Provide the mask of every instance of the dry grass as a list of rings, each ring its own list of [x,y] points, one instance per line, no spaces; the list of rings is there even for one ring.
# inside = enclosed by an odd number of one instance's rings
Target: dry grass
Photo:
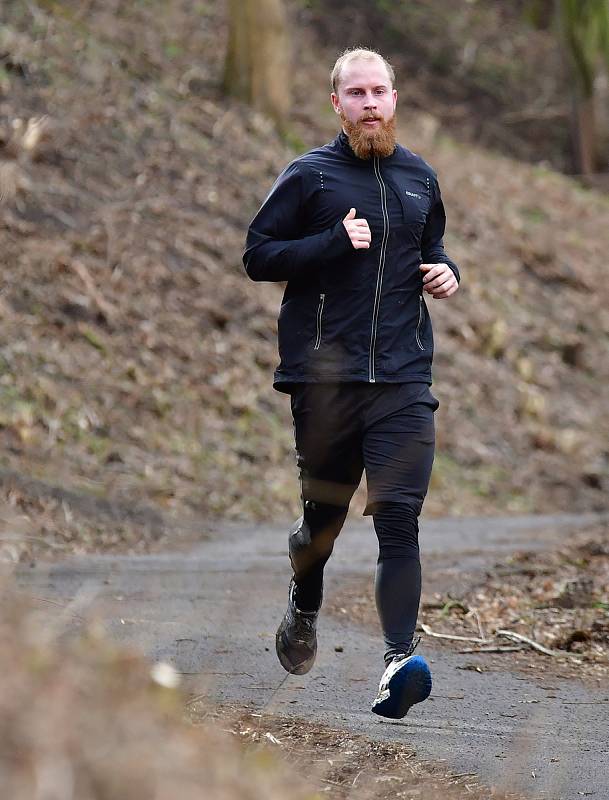
[[[309,783],[317,788],[321,796],[337,800],[394,800],[399,797],[409,800],[522,800],[495,787],[483,786],[474,773],[459,773],[447,769],[446,764],[421,761],[411,747],[398,742],[380,741],[347,731],[298,719],[283,718],[275,715],[246,712],[223,708],[210,715],[229,728],[253,749],[272,748],[289,767],[292,773],[306,775]],[[195,704],[191,706],[190,715],[195,724],[201,715]],[[210,720],[209,710],[205,710],[205,719]]]
[[[169,664],[150,665],[139,653],[113,644],[96,620],[73,620],[65,613],[52,620],[46,611],[42,616],[5,576],[0,579],[0,735],[0,780],[4,796],[13,800],[148,800],[152,797],[161,800],[319,800],[326,796],[338,800],[392,800],[397,797],[456,800],[509,800],[507,794],[481,786],[475,774],[449,772],[444,765],[418,761],[410,748],[310,723],[189,702],[178,685],[178,676]]]
[[[176,551],[206,538],[205,526],[197,519],[170,519],[157,508],[117,503],[104,498],[58,489],[14,473],[3,473],[0,500],[6,516],[5,530],[0,535],[0,561],[19,562],[33,562],[40,558],[48,561],[68,556],[89,553],[150,553],[167,547],[167,538],[171,535],[171,547]]]
[[[173,685],[175,674],[169,666],[152,668],[139,654],[113,645],[94,621],[86,624],[78,634],[68,636],[69,621],[59,619],[50,627],[47,613],[43,622],[24,597],[18,594],[5,577],[0,584],[0,752],[0,782],[3,796],[12,800],[116,800],[120,798],[170,800],[273,800],[289,796],[299,800],[313,797],[313,792],[283,768],[271,751],[249,750],[235,737],[210,725],[193,727],[183,719],[184,697]]]

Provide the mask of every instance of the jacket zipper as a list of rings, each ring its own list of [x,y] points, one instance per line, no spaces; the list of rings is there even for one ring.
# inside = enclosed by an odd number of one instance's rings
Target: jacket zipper
[[[314,350],[319,350],[321,342],[322,330],[322,318],[325,299],[325,294],[321,293],[319,297],[319,303],[317,313],[317,330],[316,339],[314,347]]]
[[[415,333],[417,343],[420,349],[423,350],[425,349],[421,341],[420,337],[420,333],[421,327],[423,320],[423,299],[422,295],[419,295],[419,316],[417,325]]]
[[[383,216],[383,234],[380,252],[373,312],[369,357],[369,382],[374,383],[376,379],[375,372],[375,352],[377,333],[377,329],[381,296],[383,275],[385,262],[386,248],[389,230],[389,221],[387,209],[386,192],[386,187],[381,175],[378,157],[374,157],[373,164],[375,175],[379,184],[381,199],[381,205]]]

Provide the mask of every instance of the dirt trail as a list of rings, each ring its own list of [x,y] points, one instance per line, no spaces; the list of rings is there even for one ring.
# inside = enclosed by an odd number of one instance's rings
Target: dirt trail
[[[286,527],[230,526],[219,528],[213,538],[187,553],[130,557],[96,556],[17,568],[17,582],[48,608],[56,623],[71,632],[80,618],[94,612],[120,641],[141,647],[151,658],[168,660],[187,676],[187,689],[215,702],[226,702],[282,716],[291,716],[414,747],[420,759],[445,762],[453,771],[478,773],[483,782],[548,800],[575,800],[584,795],[604,800],[609,794],[609,746],[606,735],[609,688],[588,689],[578,682],[558,679],[548,672],[548,661],[539,660],[539,677],[512,675],[508,670],[479,673],[468,666],[484,664],[484,656],[460,655],[434,649],[432,640],[422,642],[422,651],[432,662],[434,689],[431,698],[399,722],[384,722],[368,713],[381,670],[382,640],[358,628],[354,621],[325,614],[321,620],[319,659],[309,676],[286,677],[274,654],[274,630],[284,608],[289,571],[286,556]],[[577,522],[589,522],[593,514],[577,519],[568,516],[424,521],[421,526],[427,591],[449,569],[470,569],[492,564],[497,555],[522,547],[543,549],[557,546]],[[342,535],[328,570],[327,595],[330,603],[346,579],[372,573],[376,550],[375,536],[366,523],[351,523]]]

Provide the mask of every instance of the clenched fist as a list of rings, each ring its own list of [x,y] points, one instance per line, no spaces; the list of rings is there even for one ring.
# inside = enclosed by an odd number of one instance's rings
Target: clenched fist
[[[356,209],[352,207],[343,222],[352,244],[355,249],[366,249],[370,248],[371,236],[370,228],[366,219],[356,219]]]
[[[423,289],[435,299],[443,299],[449,297],[457,291],[459,287],[458,281],[450,267],[445,263],[436,263],[432,264],[420,264],[420,270],[424,274],[423,281]]]

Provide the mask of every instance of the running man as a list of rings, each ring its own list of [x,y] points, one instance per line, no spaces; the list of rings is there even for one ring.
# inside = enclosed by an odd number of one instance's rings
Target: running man
[[[276,650],[284,669],[300,676],[311,669],[317,652],[316,627],[323,594],[323,571],[365,469],[369,496],[364,513],[372,515],[379,546],[375,583],[376,602],[385,642],[385,669],[371,711],[386,717],[402,718],[411,706],[429,697],[432,676],[424,657],[413,655],[421,586],[418,520],[428,487],[434,454],[434,414],[439,404],[430,391],[433,335],[425,298],[448,299],[458,290],[459,270],[444,251],[445,214],[436,174],[422,158],[396,143],[394,70],[379,53],[359,48],[340,55],[331,73],[331,103],[343,126],[335,140],[294,160],[280,175],[249,228],[244,256],[245,271],[255,281],[287,281],[278,321],[280,363],[274,375],[274,388],[290,394],[304,513],[289,534],[289,554],[293,570],[287,610],[277,632]]]

